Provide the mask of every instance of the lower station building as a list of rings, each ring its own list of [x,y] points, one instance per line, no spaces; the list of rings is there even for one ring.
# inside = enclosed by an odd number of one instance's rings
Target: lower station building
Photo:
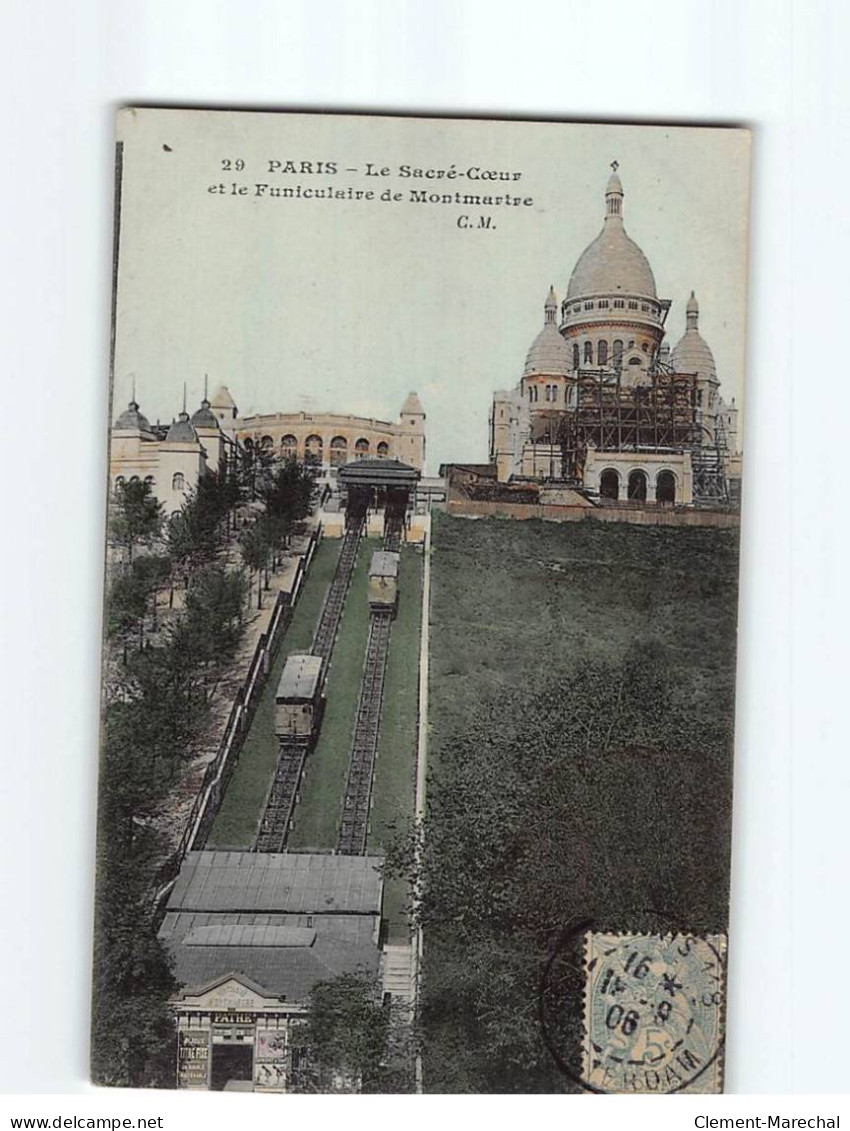
[[[553,287],[544,304],[544,325],[529,349],[521,379],[515,388],[494,395],[490,421],[490,459],[498,483],[558,484],[583,491],[593,502],[614,503],[720,506],[735,505],[739,497],[738,408],[724,399],[712,351],[699,332],[699,307],[693,291],[686,305],[686,332],[671,350],[665,338],[665,325],[672,301],[658,297],[654,274],[643,251],[626,233],[623,221],[624,192],[615,164],[606,189],[606,208],[603,229],[576,261],[560,310]]]
[[[180,1088],[285,1092],[296,1090],[307,1059],[301,1032],[307,1000],[313,985],[349,971],[377,974],[381,955],[379,943],[383,886],[380,857],[298,853],[202,851],[188,853],[168,901],[159,936],[173,957],[175,975],[183,987],[172,1003],[178,1019],[177,1077]]]

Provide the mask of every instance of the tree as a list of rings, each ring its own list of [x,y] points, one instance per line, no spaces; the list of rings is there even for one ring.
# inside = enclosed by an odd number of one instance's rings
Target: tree
[[[233,659],[244,628],[247,585],[242,572],[213,564],[205,567],[198,573],[187,596],[185,615],[179,623],[175,643],[192,661],[207,683]]]
[[[712,716],[694,711],[688,697],[679,695],[680,674],[661,647],[636,647],[615,662],[581,658],[567,673],[534,691],[499,692],[478,711],[467,714],[440,746],[438,763],[431,774],[420,871],[407,871],[408,881],[419,884],[418,920],[425,930],[422,1012],[425,1082],[430,1091],[569,1091],[573,1086],[556,1068],[542,1039],[539,1018],[541,973],[560,935],[578,917],[634,929],[667,930],[672,919],[694,930],[718,930],[725,926],[727,888],[728,800],[733,713],[731,693],[718,692]],[[560,1034],[565,1051],[580,1047],[582,987],[570,981],[581,961],[574,957],[558,978]],[[410,854],[400,850],[394,860],[403,867]]]
[[[245,440],[239,465],[239,481],[242,490],[249,499],[255,499],[259,497],[269,481],[276,461],[274,449],[269,439]]]
[[[134,479],[116,486],[115,504],[109,524],[110,537],[125,550],[128,562],[132,562],[135,547],[140,543],[150,544],[160,535],[164,521],[162,505],[153,495],[150,484]]]
[[[383,1004],[380,981],[370,973],[355,970],[316,984],[311,991],[302,1039],[307,1050],[309,1068],[302,1082],[302,1090],[328,1092],[397,1092],[412,1090],[413,1067],[411,1018],[407,1007],[391,1002]]]
[[[268,529],[262,521],[257,521],[242,532],[239,537],[240,551],[244,565],[253,573],[257,574],[257,608],[262,609],[262,574],[268,567],[272,549],[269,540],[269,534]]]
[[[302,519],[308,514],[315,483],[312,473],[294,459],[286,459],[276,467],[264,484],[260,493],[266,507],[267,514],[286,523],[291,527],[293,523]]]
[[[138,633],[138,643],[141,648],[144,643],[144,621],[150,602],[152,610],[153,629],[156,630],[156,593],[170,574],[170,562],[168,558],[157,555],[140,555],[114,577],[108,593],[106,608],[106,625],[107,639],[121,645],[125,664],[127,659],[127,648],[131,638]]]

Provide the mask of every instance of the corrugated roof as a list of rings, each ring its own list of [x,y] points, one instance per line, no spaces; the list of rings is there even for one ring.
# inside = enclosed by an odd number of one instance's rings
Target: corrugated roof
[[[375,974],[379,966],[380,951],[376,945],[356,946],[332,940],[320,946],[287,948],[261,947],[176,946],[172,948],[175,976],[184,988],[184,993],[199,989],[214,980],[228,974],[241,974],[252,980],[270,996],[280,997],[292,1002],[305,1002],[316,982],[328,980],[346,972],[362,971]]]
[[[188,853],[168,902],[168,910],[271,912],[294,913],[351,913],[375,915],[380,913],[383,880],[378,870],[382,857],[290,853],[278,854],[210,851]]]
[[[309,654],[293,654],[287,657],[277,690],[276,697],[278,701],[296,699],[310,700],[315,696],[322,670],[322,657]]]
[[[396,552],[386,551],[381,550],[373,553],[370,565],[369,572],[369,577],[387,577],[394,578],[398,576],[399,559],[400,555]]]
[[[294,1002],[304,1002],[315,983],[348,971],[361,970],[376,974],[379,964],[380,952],[376,942],[375,920],[371,917],[354,914],[313,915],[309,932],[317,937],[311,946],[262,945],[260,931],[303,931],[306,917],[265,914],[172,912],[168,911],[159,930],[159,937],[174,958],[175,975],[186,993],[196,992],[230,974],[241,975],[256,985],[259,991]],[[233,941],[237,930],[253,933],[244,935],[253,942],[239,945],[199,942],[207,931],[212,938],[229,936]]]
[[[316,929],[293,926],[248,925],[233,923],[220,924],[196,927],[187,932],[183,939],[183,946],[197,946],[201,945],[225,947],[239,946],[244,947],[262,946],[275,947],[311,947],[316,939]]]
[[[343,483],[357,485],[386,485],[413,486],[420,477],[420,471],[395,459],[361,459],[341,466],[338,471],[338,479]]]

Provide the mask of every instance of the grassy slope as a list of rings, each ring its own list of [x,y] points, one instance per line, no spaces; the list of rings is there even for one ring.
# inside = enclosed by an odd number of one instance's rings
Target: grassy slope
[[[411,828],[413,814],[417,737],[419,661],[422,584],[422,553],[406,547],[402,552],[399,576],[399,605],[391,636],[377,759],[374,782],[370,833],[367,844],[369,851],[386,848],[396,836],[403,835]],[[405,942],[408,937],[407,913],[408,885],[404,879],[391,878],[386,881],[384,906],[389,942]]]
[[[369,613],[367,599],[368,569],[372,553],[381,546],[379,541],[371,539],[361,543],[332,658],[326,686],[326,705],[318,742],[307,762],[301,788],[301,799],[295,811],[294,826],[287,845],[294,850],[335,848],[343,795],[347,778],[350,749],[366,649]]]
[[[280,644],[272,670],[263,690],[252,725],[207,841],[207,848],[245,849],[251,846],[264,805],[277,756],[277,740],[274,733],[274,696],[286,658],[289,653],[309,650],[317,621],[339,555],[340,543],[335,540],[323,540],[318,547],[291,622]]]
[[[696,709],[708,706],[719,682],[734,685],[734,641],[736,610],[737,532],[697,528],[657,528],[587,522],[560,524],[491,519],[467,520],[435,515],[431,625],[431,725],[435,758],[443,738],[462,731],[466,714],[504,687],[534,687],[538,681],[568,673],[583,657],[617,661],[634,641],[659,640],[682,672],[682,689]]]

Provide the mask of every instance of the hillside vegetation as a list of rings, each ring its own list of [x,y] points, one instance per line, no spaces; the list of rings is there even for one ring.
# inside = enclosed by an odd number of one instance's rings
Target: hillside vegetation
[[[585,918],[616,930],[725,930],[727,919],[737,586],[737,533],[723,530],[457,519],[435,514],[432,558],[430,760],[421,917],[425,929],[423,1023],[425,1080],[428,1091],[572,1091],[576,1086],[556,1068],[542,1038],[539,1020],[541,970],[565,929]],[[577,1066],[582,1012],[579,954],[575,954],[577,976],[559,985],[562,1056]]]

